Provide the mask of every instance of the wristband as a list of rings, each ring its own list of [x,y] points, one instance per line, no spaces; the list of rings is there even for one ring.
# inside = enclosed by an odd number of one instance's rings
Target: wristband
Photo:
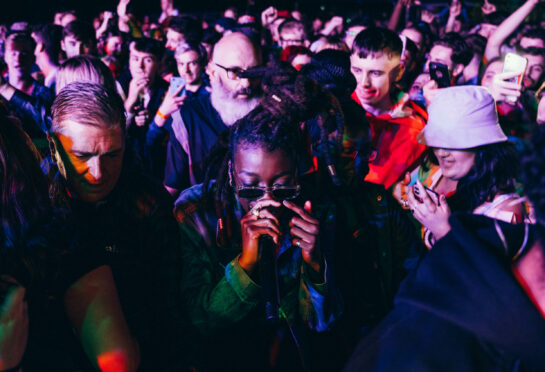
[[[163,112],[162,114],[158,108],[157,113],[157,115],[163,119],[168,119],[170,115],[164,115]]]

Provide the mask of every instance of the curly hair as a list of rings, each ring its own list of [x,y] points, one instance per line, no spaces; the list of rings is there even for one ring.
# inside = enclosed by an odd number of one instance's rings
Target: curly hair
[[[453,210],[462,211],[472,211],[481,204],[492,201],[497,194],[514,193],[516,190],[516,178],[519,174],[520,165],[518,153],[516,151],[513,144],[509,142],[502,142],[481,146],[471,150],[475,155],[474,165],[466,175],[458,181],[456,192],[450,199],[449,203]],[[432,156],[432,161],[437,162]]]
[[[320,141],[327,142],[330,133],[335,132],[336,143],[341,144],[344,127],[344,122],[336,101],[332,95],[312,80],[296,73],[293,68],[282,68],[277,66],[266,70],[262,80],[263,98],[259,106],[237,122],[227,131],[221,134],[207,161],[207,170],[203,184],[203,194],[207,195],[212,177],[216,174],[216,188],[213,201],[219,223],[218,241],[225,245],[227,239],[225,227],[231,225],[232,204],[234,200],[233,191],[229,181],[229,165],[239,147],[263,147],[269,152],[282,149],[297,166],[305,171],[310,167],[310,153],[307,138],[301,130],[301,123],[314,118],[320,129]],[[340,184],[331,155],[326,152],[322,155],[334,183]],[[207,199],[208,204],[213,200]]]

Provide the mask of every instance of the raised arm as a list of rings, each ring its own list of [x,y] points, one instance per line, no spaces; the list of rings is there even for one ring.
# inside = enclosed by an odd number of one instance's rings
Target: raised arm
[[[89,272],[75,282],[66,292],[64,298],[65,309],[69,319],[81,343],[86,354],[96,368],[103,372],[129,372],[138,370],[139,356],[138,346],[131,336],[120,305],[111,269],[103,265]]]
[[[532,11],[539,2],[541,0],[528,0],[505,20],[504,20],[489,38],[486,47],[484,55],[487,61],[500,56],[500,48],[502,44],[509,35],[514,32],[517,28]]]
[[[392,14],[388,24],[388,29],[395,31],[397,29],[402,13],[407,6],[408,8],[411,4],[412,0],[398,0],[395,6]]]

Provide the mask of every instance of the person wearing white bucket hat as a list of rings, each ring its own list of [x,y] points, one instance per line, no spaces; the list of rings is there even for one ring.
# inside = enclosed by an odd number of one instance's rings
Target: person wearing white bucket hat
[[[429,118],[427,125],[418,136],[418,141],[434,150],[431,156],[432,163],[438,164],[438,170],[427,180],[422,183],[418,180],[407,194],[406,204],[416,218],[424,227],[424,239],[428,249],[451,229],[448,220],[451,210],[485,215],[508,222],[517,223],[524,219],[526,210],[524,202],[515,191],[518,163],[517,154],[500,127],[494,99],[487,89],[479,86],[461,86],[443,89],[433,100],[428,109]]]

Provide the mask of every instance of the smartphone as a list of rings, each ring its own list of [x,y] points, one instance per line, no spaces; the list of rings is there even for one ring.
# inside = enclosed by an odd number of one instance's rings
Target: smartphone
[[[508,81],[514,82],[521,86],[524,75],[526,70],[527,64],[527,59],[518,55],[514,53],[507,53],[504,61],[504,65],[503,72],[515,72],[520,73]],[[507,96],[506,99],[513,103],[517,101],[517,97],[513,96]]]
[[[169,93],[172,95],[178,90],[180,86],[185,86],[185,79],[181,77],[172,77],[170,81]],[[178,95],[181,96],[185,93],[185,89],[186,88],[182,89]]]
[[[429,69],[431,79],[437,82],[439,88],[451,87],[451,81],[450,74],[446,65],[440,63],[434,62],[430,62]]]

